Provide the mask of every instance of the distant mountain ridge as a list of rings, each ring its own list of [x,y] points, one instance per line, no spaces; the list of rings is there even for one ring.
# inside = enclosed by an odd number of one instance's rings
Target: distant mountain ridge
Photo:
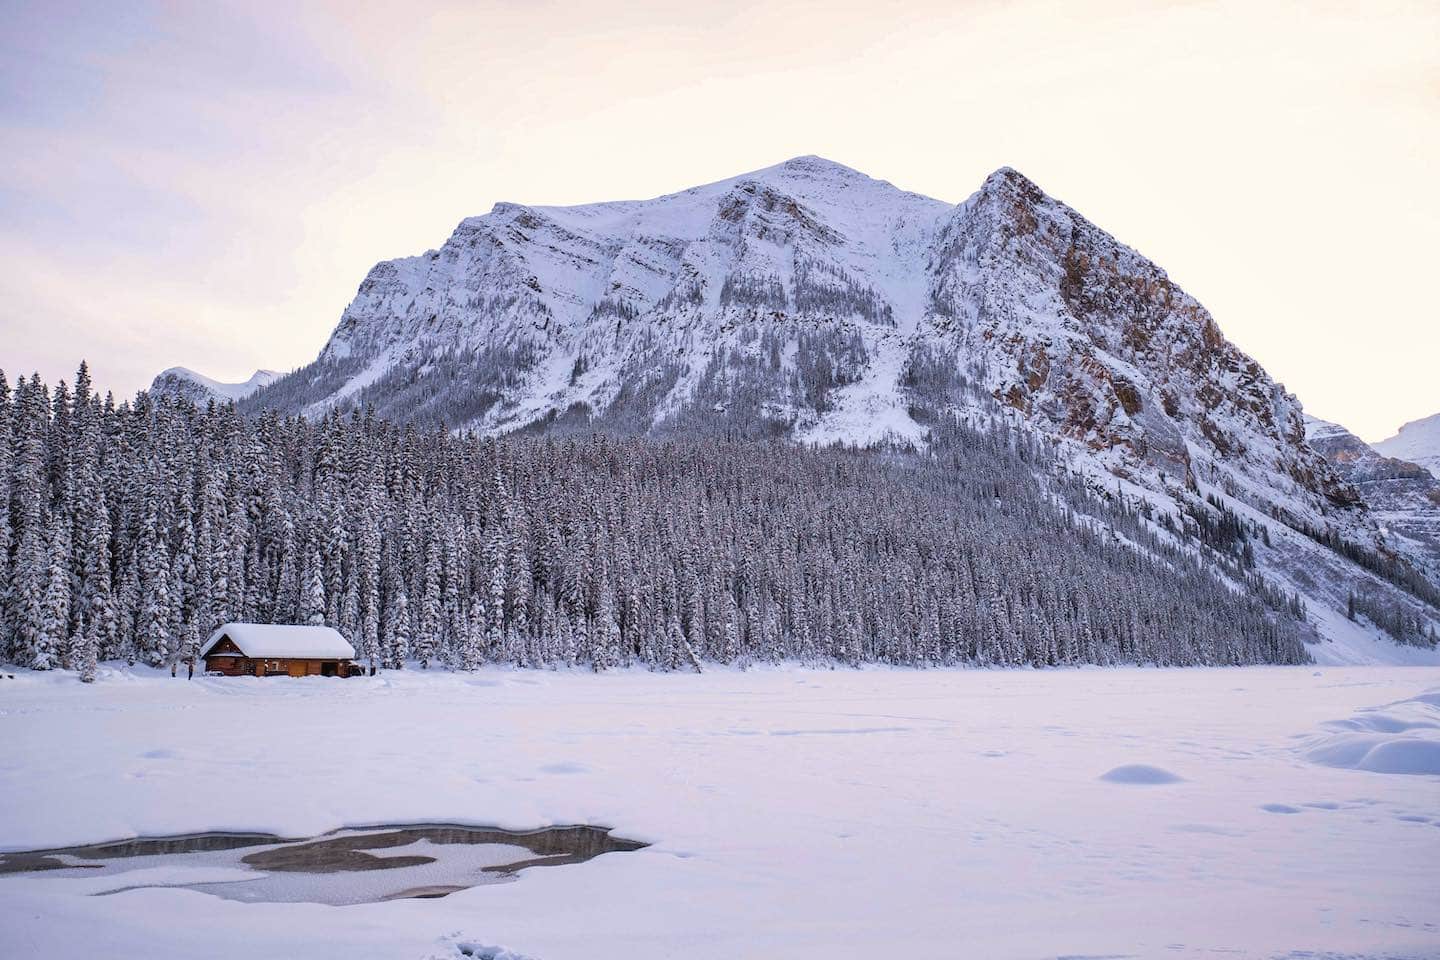
[[[1334,465],[1344,479],[1356,487],[1382,527],[1413,544],[1413,552],[1423,558],[1432,575],[1440,578],[1440,481],[1422,465],[1386,455],[1363,441],[1342,426],[1306,415],[1307,441]]]
[[[1434,474],[1440,477],[1440,412],[1429,417],[1407,423],[1394,436],[1374,444],[1375,449],[1388,456],[1410,461],[1424,466]]]
[[[236,402],[272,383],[282,375],[277,372],[268,370],[257,370],[248,380],[237,383],[227,383],[213,380],[185,367],[172,367],[156,376],[149,389],[152,394],[181,397],[202,404],[211,400],[219,402]]]

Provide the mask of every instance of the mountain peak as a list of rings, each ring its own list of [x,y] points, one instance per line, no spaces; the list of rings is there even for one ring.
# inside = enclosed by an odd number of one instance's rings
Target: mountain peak
[[[795,157],[781,163],[777,167],[788,171],[817,173],[815,172],[847,174],[854,176],[866,176],[853,168],[817,155],[810,154]]]
[[[185,367],[177,366],[165,370],[154,379],[150,388],[152,394],[183,397],[199,403],[215,400],[221,402],[238,401],[279,378],[280,374],[272,370],[259,369],[247,380],[236,383],[219,382]]]
[[[901,194],[908,193],[888,181],[878,179],[847,165],[816,155],[802,155],[773,166],[742,175],[738,180],[755,180],[782,186],[788,185],[806,189],[838,188],[842,190],[856,188],[877,190],[888,193]]]
[[[1002,166],[987,176],[980,190],[980,195],[1002,195],[1020,198],[1032,204],[1042,201],[1046,196],[1041,188],[1018,170],[1008,166]]]

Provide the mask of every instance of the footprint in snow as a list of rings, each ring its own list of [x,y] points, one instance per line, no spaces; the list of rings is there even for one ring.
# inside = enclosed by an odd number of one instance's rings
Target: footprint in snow
[[[1299,808],[1285,804],[1277,803],[1267,803],[1260,806],[1261,809],[1267,812],[1279,814],[1298,814],[1302,812]]]
[[[549,774],[576,774],[588,772],[588,768],[580,763],[566,761],[545,765],[540,768],[541,772]]]

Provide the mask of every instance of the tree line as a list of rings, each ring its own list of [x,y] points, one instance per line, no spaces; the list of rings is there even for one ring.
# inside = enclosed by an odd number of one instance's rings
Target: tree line
[[[997,424],[981,430],[950,419],[935,423],[926,453],[809,448],[780,443],[577,435],[486,438],[391,424],[361,410],[310,420],[139,393],[132,402],[97,396],[83,364],[72,386],[21,377],[13,390],[0,372],[0,649],[12,663],[36,669],[70,667],[91,678],[102,659],[168,665],[193,655],[214,627],[229,621],[330,624],[351,640],[363,660],[374,666],[473,669],[485,664],[698,669],[706,662],[1052,665],[1082,663],[1223,664],[1308,661],[1290,599],[1217,575],[1213,565],[1057,468],[1047,443]]]

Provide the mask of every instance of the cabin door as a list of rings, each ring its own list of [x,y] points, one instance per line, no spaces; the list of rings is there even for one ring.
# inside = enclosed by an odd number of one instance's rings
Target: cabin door
[[[306,675],[307,671],[307,664],[303,661],[295,661],[293,660],[288,662],[288,673],[290,677],[302,677]]]

